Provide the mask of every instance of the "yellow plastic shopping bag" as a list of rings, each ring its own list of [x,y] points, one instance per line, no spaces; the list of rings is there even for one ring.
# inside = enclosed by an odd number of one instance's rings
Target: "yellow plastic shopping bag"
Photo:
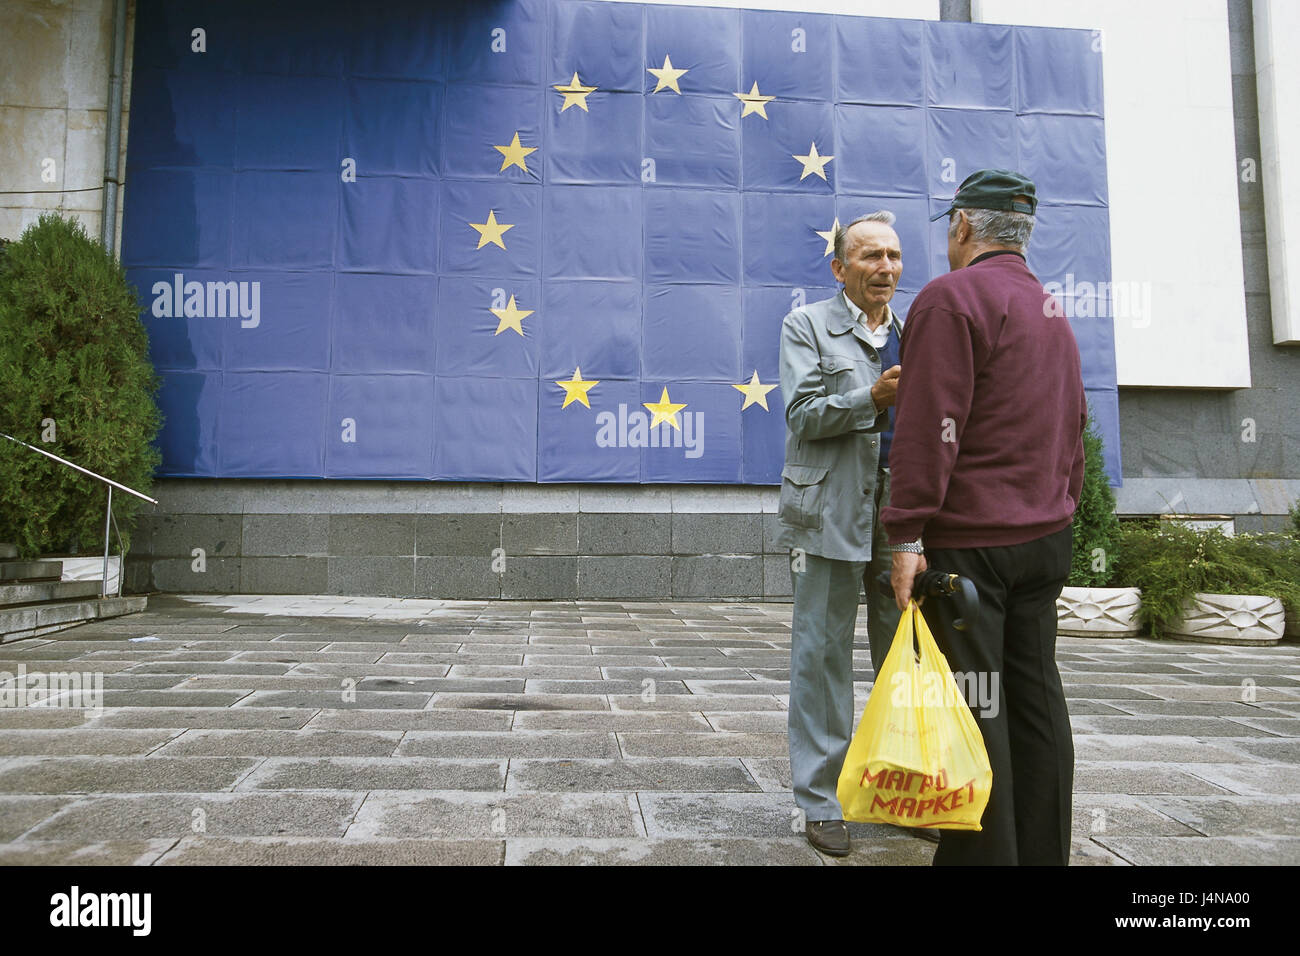
[[[914,601],[903,614],[891,648],[875,682],[857,732],[851,742],[836,790],[846,820],[895,824],[908,827],[977,830],[991,790],[992,774],[981,732]]]

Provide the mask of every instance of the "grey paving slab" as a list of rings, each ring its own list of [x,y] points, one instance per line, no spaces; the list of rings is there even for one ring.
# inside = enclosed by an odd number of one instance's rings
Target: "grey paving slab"
[[[746,733],[778,734],[783,735],[787,733],[788,715],[786,711],[761,711],[759,712],[705,712],[704,716],[711,728],[715,731],[731,733],[741,732]]]
[[[402,732],[320,730],[188,730],[160,749],[158,755],[175,757],[240,756],[392,756],[402,738]]]
[[[308,760],[275,757],[268,759],[238,785],[237,790],[296,790],[351,791],[388,790],[467,790],[500,791],[505,786],[507,761],[503,759],[468,760],[446,760],[405,756],[401,758],[379,757],[328,757]]]
[[[130,672],[134,674],[157,674],[176,675],[209,674],[232,675],[261,675],[272,676],[286,674],[292,665],[284,663],[229,661],[202,661],[170,659],[161,661],[143,662],[135,665]]]
[[[576,759],[511,759],[506,786],[507,791],[570,791],[574,792],[659,791],[751,792],[761,789],[738,759],[700,759],[696,758],[654,759],[627,758],[610,760]]]
[[[610,694],[608,698],[609,705],[612,709],[622,711],[742,711],[782,710],[786,709],[776,695],[744,694],[707,694],[694,693],[687,695],[656,696],[653,700],[648,700],[639,695]]]
[[[344,710],[355,709],[423,709],[433,696],[429,693],[365,692],[359,690],[347,698],[338,689],[331,691],[257,691],[247,694],[239,702],[239,707],[307,708]]]
[[[1300,738],[1233,738],[1222,741],[1223,746],[1238,754],[1247,755],[1255,760],[1300,767]]]
[[[460,757],[566,757],[613,758],[621,755],[613,733],[514,730],[507,733],[477,732],[407,732],[396,752],[401,756]]]
[[[231,730],[242,729],[301,729],[319,711],[309,708],[165,708],[134,707],[107,709],[89,725],[94,728],[117,728],[124,729],[147,728],[215,729]]]
[[[742,759],[742,762],[763,791],[790,794],[792,789],[791,772],[788,757],[764,758],[748,757]]]
[[[773,757],[788,754],[788,739],[785,733],[687,733],[681,732],[669,734],[628,732],[617,735],[624,755],[640,757],[699,756]]]
[[[70,803],[72,799],[61,797],[27,796],[0,796],[0,844],[11,842],[20,838],[23,833],[45,820]]]
[[[1206,763],[1196,765],[1192,770],[1196,776],[1226,790],[1242,795],[1289,794],[1300,793],[1300,766],[1288,766],[1280,764],[1250,764]]]
[[[1110,706],[1126,714],[1134,716],[1185,716],[1208,717],[1256,717],[1283,716],[1278,712],[1266,709],[1258,705],[1232,701],[1145,700],[1141,701],[1111,701]],[[1073,701],[1070,707],[1073,713]]]
[[[761,841],[746,839],[689,839],[655,838],[634,840],[559,838],[513,838],[506,841],[505,865],[654,866],[751,866],[755,865],[806,866],[822,866],[822,858],[802,837],[791,837]]]
[[[789,690],[788,682],[763,680],[735,681],[711,680],[687,680],[686,685],[692,694],[707,695],[751,694],[760,695],[788,694]]]
[[[70,756],[145,755],[155,751],[179,733],[173,729],[133,730],[59,729],[40,730],[10,730],[0,736],[0,756]]]
[[[290,674],[281,676],[208,674],[182,678],[186,690],[239,690],[250,692],[256,690],[277,690],[300,691],[321,690],[340,686],[340,678],[334,677]]]
[[[1074,742],[1076,759],[1100,762],[1105,761],[1163,761],[1189,763],[1208,762],[1252,762],[1250,757],[1241,753],[1229,744],[1221,744],[1222,737],[1199,738],[1188,736],[1155,736],[1108,734],[1075,735]]]
[[[347,839],[247,837],[185,837],[159,858],[154,865],[253,866],[482,866],[500,865],[504,860],[505,842],[497,840]]]
[[[766,793],[643,793],[638,796],[648,836],[654,837],[694,837],[717,838],[734,837],[785,838],[800,834],[800,817],[790,794]]]
[[[0,708],[0,730],[25,729],[48,729],[80,727],[92,718],[93,713],[82,709],[49,707],[24,707],[20,708]]]
[[[599,711],[521,711],[515,715],[512,730],[579,730],[613,732],[620,731],[673,732],[701,732],[710,730],[710,724],[699,713],[679,712],[636,712],[603,710]]]
[[[1075,794],[1073,801],[1072,830],[1074,840],[1087,841],[1098,836],[1150,836],[1195,837],[1203,834],[1160,810],[1160,802],[1168,799],[1161,797],[1135,797],[1123,794]]]
[[[319,730],[434,731],[509,731],[515,718],[510,711],[445,709],[431,710],[377,710],[336,710],[320,711],[310,722],[310,728]]]
[[[238,652],[231,660],[238,663],[271,663],[293,665],[308,663],[316,664],[323,663],[355,665],[375,664],[382,655],[380,651],[308,651],[288,650],[283,652],[247,651]]]
[[[551,694],[638,694],[647,693],[655,697],[690,694],[685,683],[678,681],[644,678],[638,681],[622,680],[573,680],[529,679],[525,684],[526,693]]]
[[[603,678],[610,680],[633,680],[638,682],[647,678],[653,679],[657,682],[668,680],[690,681],[703,679],[720,681],[729,680],[743,680],[749,677],[749,672],[742,668],[726,666],[710,667],[633,667],[614,666],[601,668]]]
[[[452,665],[444,663],[372,663],[359,665],[355,664],[306,662],[295,666],[289,676],[327,676],[339,679],[372,680],[387,678],[409,680],[425,680],[444,678]]]
[[[248,691],[180,689],[172,690],[106,690],[103,694],[103,703],[106,708],[129,707],[222,707],[231,706],[248,695]]]
[[[600,667],[593,665],[553,665],[539,664],[517,665],[490,665],[454,664],[448,672],[447,676],[453,678],[497,678],[587,680],[600,680],[603,676]]]
[[[428,706],[432,709],[450,708],[461,709],[494,709],[516,711],[538,710],[542,711],[565,710],[604,710],[610,708],[609,699],[604,695],[582,694],[543,694],[537,693],[519,694],[437,693]]]
[[[1199,775],[1203,765],[1186,763],[1182,764],[1167,764],[1156,761],[1095,762],[1076,759],[1074,778],[1074,794],[1098,793],[1199,795],[1197,794],[1225,794],[1230,788],[1213,784]]]
[[[348,830],[349,840],[388,837],[437,838],[447,836],[475,839],[530,837],[644,837],[645,833],[636,794],[570,793],[499,793],[454,792],[411,794],[396,792],[372,792],[366,799]]]
[[[63,841],[25,841],[0,845],[0,866],[122,866],[153,865],[176,841],[170,838],[165,839],[88,842],[80,838]]]
[[[1285,737],[1300,738],[1300,717],[1268,717],[1262,716],[1250,717],[1233,716],[1229,718],[1232,722],[1254,729],[1262,730],[1267,733]]]
[[[1295,835],[1300,834],[1300,806],[1290,794],[1283,796],[1223,797],[1155,797],[1145,798],[1146,803],[1160,813],[1182,823],[1196,831],[1209,837]]]
[[[30,840],[69,840],[93,836],[99,840],[133,840],[171,837],[175,839],[193,835],[197,825],[211,835],[260,835],[343,836],[362,801],[364,793],[340,793],[277,792],[273,793],[210,793],[97,796],[78,801],[27,833]]]
[[[1214,837],[1179,839],[1128,837],[1094,837],[1095,841],[1136,866],[1225,866],[1240,865],[1263,866],[1292,866],[1300,864],[1300,837],[1275,835],[1267,837]]]
[[[1207,717],[1158,716],[1080,716],[1072,720],[1077,731],[1105,734],[1189,736],[1206,737],[1260,737],[1269,736],[1268,731],[1249,726],[1237,720]]]
[[[1190,701],[1242,701],[1243,689],[1239,684],[1223,685],[1191,684],[1185,685],[1154,685],[1146,684],[1136,685],[1133,690],[1141,691],[1159,699]],[[1273,702],[1290,703],[1300,703],[1300,695],[1290,689],[1262,686],[1258,686],[1253,691],[1256,704],[1268,704]]]
[[[189,792],[202,792],[229,789],[255,766],[261,758],[73,757],[19,757],[0,765],[0,793],[39,794]]]

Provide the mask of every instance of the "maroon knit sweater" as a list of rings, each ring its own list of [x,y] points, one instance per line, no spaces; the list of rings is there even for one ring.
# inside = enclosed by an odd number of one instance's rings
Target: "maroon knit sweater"
[[[891,502],[881,513],[892,544],[923,538],[926,547],[959,548],[1014,545],[1054,533],[1070,524],[1082,486],[1084,462],[1082,435],[1087,413],[1078,346],[1065,314],[1018,254],[1006,252],[979,261],[930,281],[912,303],[902,338],[895,429],[890,455]]]

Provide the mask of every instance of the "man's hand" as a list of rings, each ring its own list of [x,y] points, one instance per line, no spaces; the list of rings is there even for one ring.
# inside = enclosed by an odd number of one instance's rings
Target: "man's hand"
[[[871,388],[871,395],[875,405],[878,410],[887,408],[895,404],[899,379],[901,371],[901,366],[895,365],[882,373],[878,380]]]
[[[927,569],[928,565],[923,554],[908,552],[892,552],[891,582],[895,596],[896,604],[901,611],[905,611],[911,599],[915,578]]]

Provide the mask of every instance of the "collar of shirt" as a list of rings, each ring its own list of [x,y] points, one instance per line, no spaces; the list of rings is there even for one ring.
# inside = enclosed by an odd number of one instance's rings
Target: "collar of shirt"
[[[868,325],[866,314],[849,299],[846,292],[842,292],[842,298],[854,319],[860,324],[872,345],[878,349],[882,348],[887,345],[891,329],[890,310],[886,306],[886,319],[874,330]]]

